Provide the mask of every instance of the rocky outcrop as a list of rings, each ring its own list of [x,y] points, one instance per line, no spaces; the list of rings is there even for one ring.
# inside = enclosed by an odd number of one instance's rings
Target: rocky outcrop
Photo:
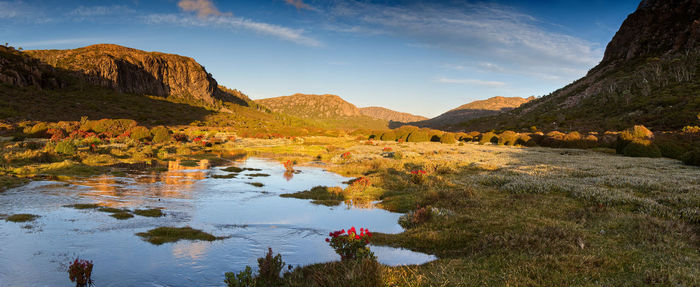
[[[365,108],[360,108],[360,112],[364,115],[371,117],[385,120],[395,122],[405,123],[418,121],[427,120],[428,118],[421,116],[396,111],[380,107],[363,107]]]
[[[230,102],[242,105],[247,105],[249,98],[233,95],[220,89],[216,81],[204,68],[192,58],[171,54],[144,51],[110,44],[100,44],[71,50],[40,50],[26,51],[25,53],[58,69],[72,71],[88,82],[97,85],[110,88],[124,93],[139,94],[173,98],[184,103],[208,106],[216,106],[221,102]]]
[[[639,4],[638,9],[627,17],[616,34],[607,46],[601,65],[605,65],[614,62],[628,60],[638,57],[660,56],[660,55],[692,49],[700,44],[700,0],[644,0]]]
[[[50,66],[46,65],[35,59],[28,57],[21,52],[10,47],[0,46],[0,83],[8,84],[12,86],[21,87],[33,86],[40,89],[47,88],[56,88],[61,87],[63,83]]]

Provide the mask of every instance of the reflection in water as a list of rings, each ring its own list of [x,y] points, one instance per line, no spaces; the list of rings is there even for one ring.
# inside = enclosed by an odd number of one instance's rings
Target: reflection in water
[[[144,172],[122,177],[105,175],[73,182],[67,186],[50,182],[33,182],[26,186],[0,193],[0,209],[4,213],[30,213],[42,216],[34,223],[41,228],[29,232],[16,224],[0,221],[0,286],[50,286],[66,284],[65,271],[56,267],[76,257],[92,259],[98,267],[92,277],[103,286],[184,286],[221,285],[222,274],[229,271],[239,272],[247,265],[256,266],[256,261],[269,247],[282,254],[286,262],[296,266],[340,259],[324,240],[328,232],[349,226],[364,227],[377,232],[396,233],[403,231],[398,222],[399,214],[373,208],[370,202],[353,201],[333,207],[312,204],[307,200],[279,197],[279,194],[307,190],[317,185],[346,187],[343,183],[347,178],[315,168],[302,168],[302,172],[285,176],[285,169],[277,163],[251,158],[237,165],[242,168],[257,168],[272,176],[257,178],[265,187],[258,188],[247,185],[248,178],[209,178],[210,174],[228,174],[219,168],[207,168],[208,162],[172,162],[166,172]],[[212,242],[184,241],[155,246],[143,241],[134,234],[162,226],[189,226],[227,239]],[[94,210],[78,210],[61,206],[75,203],[96,203],[133,209],[149,207],[164,208],[166,216],[155,218],[137,216],[126,220],[117,220],[102,212]],[[373,248],[380,262],[388,264],[418,264],[436,259],[430,255],[385,247]]]
[[[286,170],[288,171],[285,171],[283,175],[286,180],[288,181],[292,180],[294,176],[294,172],[290,171]]]

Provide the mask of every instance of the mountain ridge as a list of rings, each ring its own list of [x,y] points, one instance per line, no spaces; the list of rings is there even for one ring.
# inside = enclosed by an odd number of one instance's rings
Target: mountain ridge
[[[382,107],[374,106],[366,107],[359,108],[361,113],[367,116],[371,117],[385,120],[393,122],[401,122],[405,123],[419,121],[429,119],[426,117],[397,111]]]

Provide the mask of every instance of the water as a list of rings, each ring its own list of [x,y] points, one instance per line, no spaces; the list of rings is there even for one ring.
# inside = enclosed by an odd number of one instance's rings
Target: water
[[[333,207],[312,204],[307,200],[280,198],[279,194],[305,190],[318,185],[343,186],[347,178],[317,168],[301,167],[301,173],[290,176],[279,163],[251,157],[237,166],[263,169],[259,171],[244,171],[238,177],[230,179],[216,179],[209,176],[228,174],[219,168],[194,168],[187,170],[173,165],[168,172],[134,174],[123,177],[101,176],[71,183],[39,181],[0,194],[0,214],[30,213],[40,215],[36,221],[27,223],[0,222],[0,282],[0,286],[70,286],[65,265],[77,256],[94,261],[93,278],[98,286],[222,286],[225,272],[242,270],[247,265],[257,267],[257,258],[262,257],[270,246],[275,253],[281,253],[284,261],[294,266],[340,260],[324,240],[329,232],[351,226],[368,228],[375,232],[398,233],[403,229],[396,223],[400,215],[379,209],[351,207],[344,205]],[[134,234],[161,226],[188,226],[228,238],[211,242],[199,241],[180,241],[157,246],[144,241]],[[151,207],[164,208],[165,217],[155,218],[137,216],[127,220],[117,220],[106,213],[93,210],[78,210],[62,206],[77,203],[96,203],[113,207],[134,209]],[[434,260],[434,256],[396,248],[372,246],[379,261],[388,265],[419,264]],[[267,173],[268,177],[246,177],[253,173]],[[251,186],[249,182],[263,182],[263,187]]]

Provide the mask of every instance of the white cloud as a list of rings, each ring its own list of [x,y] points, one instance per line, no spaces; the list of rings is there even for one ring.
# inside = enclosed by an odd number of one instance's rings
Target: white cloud
[[[488,81],[476,79],[464,79],[444,78],[438,78],[436,81],[440,83],[453,84],[458,84],[475,85],[491,87],[501,87],[506,85],[506,83],[498,81]]]
[[[541,74],[543,78],[575,77],[582,76],[587,69],[598,63],[603,53],[602,46],[569,35],[548,31],[541,26],[550,26],[529,15],[521,13],[509,7],[492,4],[456,4],[452,6],[426,2],[397,6],[376,4],[356,1],[337,1],[332,5],[329,20],[337,22],[334,31],[363,31],[362,27],[366,30],[378,30],[409,40],[416,47],[423,46],[451,51],[465,59],[493,62],[511,69],[533,74]],[[344,27],[341,23],[352,23]]]
[[[300,10],[305,9],[312,10],[316,10],[315,8],[306,3],[302,0],[284,0],[285,2],[286,3]]]
[[[118,5],[113,5],[111,6],[94,6],[88,7],[84,6],[80,6],[72,11],[68,15],[70,16],[83,18],[92,17],[112,15],[116,15],[134,13],[135,11],[130,8],[126,6]]]
[[[44,23],[52,21],[52,19],[46,15],[43,11],[25,3],[22,1],[0,1],[0,19],[7,19],[15,21],[23,21],[35,23]]]
[[[204,18],[171,14],[153,14],[145,17],[146,23],[153,24],[173,24],[183,26],[212,27],[217,27],[233,29],[245,29],[259,33],[274,36],[281,39],[308,46],[322,46],[321,42],[305,34],[304,30],[290,28],[278,25],[261,22],[239,17],[225,15],[217,16],[211,16]]]

